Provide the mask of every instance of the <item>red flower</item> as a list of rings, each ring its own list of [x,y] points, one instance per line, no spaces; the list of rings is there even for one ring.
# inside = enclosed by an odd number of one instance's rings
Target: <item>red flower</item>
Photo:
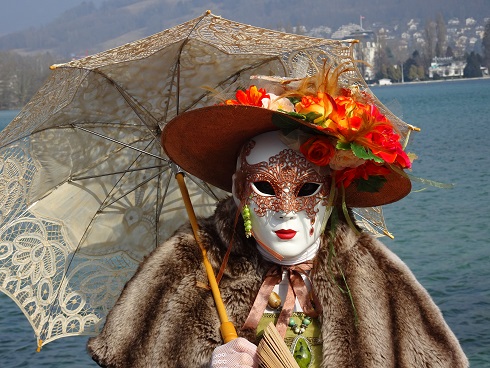
[[[399,135],[394,132],[392,126],[388,123],[375,126],[373,130],[367,134],[364,138],[370,142],[367,145],[375,155],[382,159],[386,162],[391,164],[395,163],[402,168],[411,168],[411,163],[407,155],[404,151],[399,141],[400,139]]]
[[[347,143],[354,142],[370,150],[373,154],[389,164],[395,164],[402,168],[410,168],[411,163],[407,155],[404,151],[399,141],[400,137],[396,134],[390,121],[379,110],[375,105],[365,104],[355,101],[351,98],[341,96],[336,99],[336,114],[332,114],[332,118],[337,122],[337,136],[342,143]]]
[[[237,100],[226,100],[225,103],[227,105],[249,105],[254,106],[263,107],[262,99],[267,98],[271,98],[263,88],[258,89],[253,84],[250,88],[244,91],[239,89],[236,93]]]
[[[301,153],[305,156],[307,160],[318,166],[325,166],[329,164],[331,160],[335,153],[335,148],[327,137],[318,135],[310,138],[300,146]]]
[[[378,165],[372,161],[366,161],[366,163],[357,167],[353,168],[347,168],[343,170],[338,171],[336,175],[336,183],[337,187],[342,187],[347,188],[354,180],[361,179],[368,180],[370,176],[385,176],[390,173],[390,169],[384,166]]]

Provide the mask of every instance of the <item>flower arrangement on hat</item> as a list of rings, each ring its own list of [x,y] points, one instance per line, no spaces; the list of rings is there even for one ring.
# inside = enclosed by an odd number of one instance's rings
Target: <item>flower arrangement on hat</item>
[[[287,83],[283,83],[284,93],[278,96],[254,85],[245,90],[236,91],[236,99],[229,99],[224,102],[225,105],[248,105],[261,107],[280,112],[293,119],[282,119],[276,116],[273,122],[286,134],[299,130],[307,133],[301,135],[299,149],[308,160],[318,166],[330,168],[335,179],[336,186],[346,188],[355,183],[359,192],[378,192],[385,182],[387,175],[393,170],[402,173],[404,169],[411,169],[411,160],[400,142],[400,136],[391,122],[378,108],[366,93],[360,92],[358,87],[343,88],[339,87],[339,76],[350,69],[340,67],[326,70],[317,75],[303,79],[292,88]],[[303,123],[290,123],[296,119]]]

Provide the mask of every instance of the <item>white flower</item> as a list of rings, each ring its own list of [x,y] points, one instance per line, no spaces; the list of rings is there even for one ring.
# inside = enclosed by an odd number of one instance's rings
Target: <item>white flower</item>
[[[294,106],[289,99],[285,98],[278,98],[278,96],[274,94],[270,93],[268,93],[271,99],[267,98],[263,98],[262,101],[262,107],[275,111],[280,110],[288,112],[293,112],[294,110]]]
[[[347,168],[354,168],[359,166],[365,162],[364,160],[359,158],[355,156],[351,150],[341,150],[337,149],[335,153],[329,164],[330,168],[334,170],[341,170]]]

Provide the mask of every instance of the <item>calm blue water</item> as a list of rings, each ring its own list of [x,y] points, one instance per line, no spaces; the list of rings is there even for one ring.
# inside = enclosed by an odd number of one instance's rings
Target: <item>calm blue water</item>
[[[401,113],[406,121],[421,128],[421,132],[414,135],[409,149],[420,157],[414,164],[414,175],[421,177],[455,184],[453,189],[439,189],[417,185],[416,189],[424,189],[412,193],[402,201],[385,207],[385,213],[390,231],[395,235],[395,239],[383,241],[408,264],[419,280],[428,290],[444,314],[447,322],[459,339],[473,367],[490,367],[490,250],[490,198],[489,194],[490,176],[490,79],[420,84],[411,84],[373,87],[374,93],[397,114]],[[30,326],[22,314],[8,297],[0,293],[0,367],[96,367],[85,352],[86,337],[61,339],[46,345],[40,353],[35,353],[36,341]],[[15,112],[0,112],[0,129],[15,116]]]

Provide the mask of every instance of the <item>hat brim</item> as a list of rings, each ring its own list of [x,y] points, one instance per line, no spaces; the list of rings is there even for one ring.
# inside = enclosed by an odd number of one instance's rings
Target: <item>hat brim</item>
[[[182,113],[166,124],[163,130],[161,140],[163,148],[170,159],[184,170],[212,185],[229,192],[232,190],[232,176],[236,169],[236,163],[241,147],[255,136],[271,131],[280,129],[271,122],[275,114],[284,114],[263,108],[245,105],[215,105],[201,108]],[[407,176],[392,171],[386,176],[387,180],[379,192],[359,192],[354,183],[345,189],[345,204],[350,207],[374,207],[395,202],[406,196],[411,191],[411,183]],[[305,125],[301,120],[290,118],[298,123]]]

